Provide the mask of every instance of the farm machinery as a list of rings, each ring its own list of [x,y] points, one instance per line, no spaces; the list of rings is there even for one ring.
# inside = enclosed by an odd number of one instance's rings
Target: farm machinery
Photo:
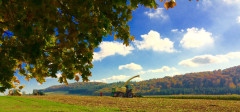
[[[124,86],[120,87],[118,87],[112,88],[112,91],[111,96],[116,97],[125,97],[130,98],[137,97],[141,97],[141,95],[135,95],[135,93],[133,91],[132,86],[134,85],[129,85],[128,83],[133,79],[141,76],[139,75],[135,75],[137,76],[134,76],[125,82]]]
[[[44,95],[46,94],[42,91],[44,90],[38,90],[34,89],[33,91],[33,95]]]

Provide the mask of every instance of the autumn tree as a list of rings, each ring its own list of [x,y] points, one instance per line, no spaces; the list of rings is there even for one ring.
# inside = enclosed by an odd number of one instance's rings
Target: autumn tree
[[[90,69],[94,67],[92,63],[93,55],[93,51],[102,41],[107,35],[114,35],[114,38],[122,40],[124,45],[128,46],[130,41],[134,40],[134,36],[130,36],[130,27],[126,24],[131,20],[132,11],[139,7],[141,5],[150,8],[157,8],[158,4],[153,0],[0,0],[0,81],[0,93],[7,89],[15,87],[15,83],[20,81],[14,79],[14,73],[18,70],[20,75],[25,76],[25,79],[34,78],[40,83],[45,82],[45,77],[50,77],[57,78],[56,74],[58,71],[62,72],[62,76],[58,79],[60,83],[67,83],[67,79],[75,78],[78,82],[80,75],[83,81],[88,81],[88,77],[92,75]],[[166,9],[176,6],[175,0],[164,1],[166,0],[160,0],[161,2],[165,2]]]

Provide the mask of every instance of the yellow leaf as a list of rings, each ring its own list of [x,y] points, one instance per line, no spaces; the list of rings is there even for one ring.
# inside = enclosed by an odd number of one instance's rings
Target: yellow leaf
[[[10,94],[14,91],[13,90],[9,90],[9,95],[12,95]]]
[[[4,21],[1,17],[0,22],[4,22]]]
[[[117,40],[117,34],[115,32],[114,39],[115,40]]]
[[[15,82],[18,78],[15,76],[13,76],[12,81],[14,81]]]
[[[19,85],[20,83],[20,81],[18,80],[14,81],[18,83],[15,85]]]
[[[4,31],[8,31],[8,28],[3,28]]]
[[[22,89],[26,86],[24,85],[18,87],[20,88],[18,89]]]
[[[68,84],[66,77],[63,77],[63,81],[67,86]]]
[[[130,36],[130,40],[133,41],[135,40],[135,37],[134,36]]]

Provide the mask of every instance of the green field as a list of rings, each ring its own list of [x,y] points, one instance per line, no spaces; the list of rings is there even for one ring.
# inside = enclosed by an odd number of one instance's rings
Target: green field
[[[23,96],[19,97],[9,96],[4,96],[0,97],[0,112],[5,112],[24,111],[22,112],[30,111],[28,112],[35,111],[39,111],[43,112],[47,111],[64,112],[72,112],[76,111],[77,112],[88,111],[97,112],[102,111],[106,112],[119,111],[129,111],[164,112],[206,112],[240,112],[240,96],[236,95],[192,95],[158,96],[146,96],[142,98],[117,98],[106,96],[101,97],[99,96],[88,96],[66,95],[47,95],[45,96]]]
[[[85,112],[94,111],[98,112],[113,111],[118,111],[119,109],[107,107],[89,107],[76,105],[72,105],[55,102],[45,100],[29,98],[20,97],[8,96],[0,96],[0,112],[47,112],[51,111],[58,112]]]

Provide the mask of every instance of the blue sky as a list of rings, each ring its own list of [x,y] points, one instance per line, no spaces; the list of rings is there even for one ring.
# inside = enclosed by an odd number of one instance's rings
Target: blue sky
[[[132,17],[133,15],[132,21],[129,22],[131,35],[135,36],[135,41],[131,42],[129,47],[125,47],[119,39],[115,41],[113,36],[109,36],[103,39],[103,41],[99,47],[95,51],[92,73],[91,81],[101,82],[105,82],[109,83],[119,81],[125,81],[132,76],[140,74],[140,78],[136,79],[136,81],[146,80],[154,78],[161,78],[167,76],[171,76],[178,75],[190,72],[196,72],[213,70],[218,69],[222,69],[238,65],[240,65],[240,0],[200,0],[199,2],[193,1],[189,2],[188,0],[176,0],[177,6],[172,9],[166,10],[163,6],[163,4],[158,1],[159,5],[158,9],[150,9],[141,6],[133,12]],[[16,74],[19,78],[21,83],[27,86],[22,90],[31,93],[33,89],[40,89],[48,87],[52,85],[59,85],[56,79],[48,78],[46,82],[42,85],[38,84],[34,78],[28,82],[22,77]],[[76,81],[68,81],[72,83]]]

